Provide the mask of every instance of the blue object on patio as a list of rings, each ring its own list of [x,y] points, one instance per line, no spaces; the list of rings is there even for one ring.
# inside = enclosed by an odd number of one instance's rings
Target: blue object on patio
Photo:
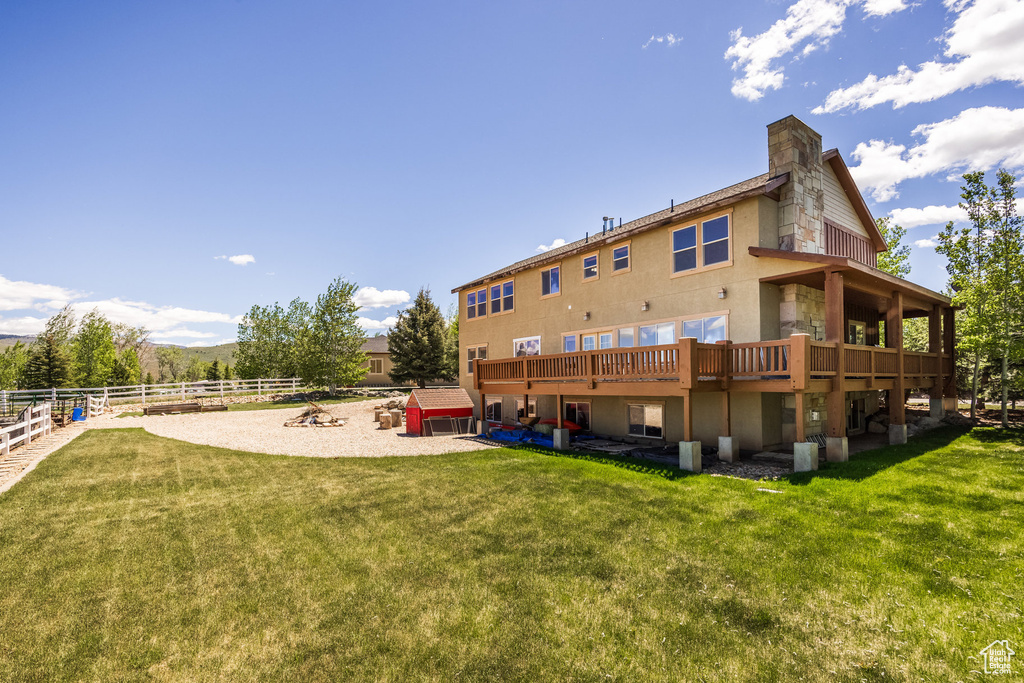
[[[86,418],[84,416],[82,407],[74,407],[72,413],[72,421],[77,422],[81,421],[85,421]]]

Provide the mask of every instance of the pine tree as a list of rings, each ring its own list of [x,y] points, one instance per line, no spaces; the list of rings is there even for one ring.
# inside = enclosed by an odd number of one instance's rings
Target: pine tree
[[[25,369],[25,384],[28,389],[65,388],[72,386],[72,366],[70,357],[65,347],[59,340],[59,335],[43,333],[33,345],[28,358]]]
[[[413,380],[421,388],[425,387],[427,381],[443,377],[449,371],[445,362],[446,338],[445,323],[440,311],[431,299],[429,289],[420,289],[411,309],[399,312],[398,321],[387,338],[392,366],[389,375],[393,382],[400,383]]]
[[[221,368],[218,359],[214,359],[207,369],[206,376],[206,380],[214,382],[222,380]]]
[[[877,257],[877,268],[897,277],[904,278],[909,274],[911,269],[909,261],[910,247],[901,243],[906,234],[906,229],[896,224],[892,224],[889,217],[876,219],[876,224],[888,247],[887,251],[879,253]]]

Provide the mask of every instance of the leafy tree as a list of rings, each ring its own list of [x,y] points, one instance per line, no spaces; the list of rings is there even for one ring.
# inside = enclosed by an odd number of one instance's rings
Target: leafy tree
[[[110,382],[112,386],[126,386],[138,384],[141,378],[141,366],[136,352],[134,348],[127,348],[116,357],[113,366],[110,377]]]
[[[235,352],[236,372],[240,378],[247,379],[281,377],[289,367],[290,345],[287,313],[276,303],[272,306],[261,307],[255,304],[243,318],[238,327],[238,347]]]
[[[0,389],[13,390],[23,386],[25,379],[24,374],[29,355],[27,346],[18,340],[13,346],[6,348],[0,356]]]
[[[80,387],[95,387],[106,386],[110,380],[116,357],[116,348],[113,341],[113,331],[111,323],[96,308],[84,316],[73,339],[72,346],[74,358],[76,381]]]
[[[984,172],[972,172],[963,175],[966,183],[962,188],[960,207],[967,211],[971,226],[957,229],[951,221],[939,235],[939,244],[935,250],[947,257],[947,270],[954,305],[962,307],[957,316],[957,348],[973,365],[971,381],[971,418],[976,417],[981,360],[990,339],[991,329],[988,319],[990,294],[985,284],[985,274],[989,268],[991,227],[994,219],[994,205],[992,193],[984,183]]]
[[[174,346],[156,348],[156,353],[158,365],[158,369],[161,381],[176,381],[180,378],[186,367],[187,361],[184,350],[180,347]]]
[[[889,247],[888,251],[879,253],[877,257],[877,265],[878,269],[904,279],[909,273],[911,269],[909,261],[910,247],[901,243],[906,234],[906,229],[896,224],[892,224],[890,217],[876,218],[876,225]]]
[[[234,379],[234,372],[232,368],[229,364],[226,364],[223,373],[223,379],[226,381]]]
[[[445,366],[444,372],[440,376],[440,378],[448,381],[457,381],[459,376],[460,363],[459,348],[459,320],[457,308],[453,307],[450,311],[446,323],[445,348],[444,362]]]
[[[64,388],[72,386],[72,362],[68,352],[66,344],[61,344],[59,335],[51,332],[45,332],[37,338],[30,351],[25,368],[25,387],[31,389]]]
[[[280,370],[280,377],[310,376],[311,372],[306,366],[316,357],[316,353],[311,350],[314,314],[313,308],[306,302],[296,298],[291,302],[285,315],[286,331],[286,346],[282,356],[282,366]]]
[[[368,371],[368,355],[361,350],[366,335],[358,324],[357,312],[360,307],[352,301],[357,285],[338,278],[328,288],[326,293],[318,296],[308,333],[304,333],[299,343],[303,359],[300,375],[307,384],[326,385],[333,396],[339,386],[350,386],[363,378]]]
[[[990,242],[991,252],[985,275],[987,289],[992,293],[994,300],[991,307],[989,328],[991,332],[992,350],[1000,359],[1000,397],[1003,428],[1009,427],[1007,410],[1010,388],[1009,363],[1021,356],[1022,332],[1021,317],[1024,312],[1024,259],[1024,244],[1021,233],[1021,218],[1016,211],[1016,177],[1004,170],[999,170],[996,187],[992,188],[993,206]]]
[[[209,365],[207,369],[206,378],[209,381],[219,381],[222,379],[222,375],[219,360],[215,359]]]
[[[392,366],[389,375],[393,382],[400,383],[413,380],[421,388],[425,387],[427,381],[442,377],[450,370],[446,362],[446,332],[444,320],[438,308],[431,299],[429,290],[424,288],[419,291],[411,309],[399,312],[398,320],[388,337],[388,344]]]
[[[181,381],[196,382],[206,379],[209,364],[202,360],[199,355],[194,353],[188,356],[188,361],[181,377]]]
[[[153,346],[149,341],[150,331],[143,326],[134,327],[123,323],[116,323],[112,327],[114,345],[119,356],[129,349],[133,349],[140,366],[144,366],[152,354]]]

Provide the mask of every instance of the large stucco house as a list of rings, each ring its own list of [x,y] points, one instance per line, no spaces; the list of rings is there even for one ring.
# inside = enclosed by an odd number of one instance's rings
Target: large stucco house
[[[792,115],[768,126],[768,172],[713,192],[513,264],[456,288],[460,302],[460,385],[470,392],[483,419],[508,423],[524,413],[571,421],[596,433],[641,440],[722,443],[729,449],[766,449],[825,435],[830,459],[845,460],[847,435],[864,430],[864,417],[878,410],[880,390],[889,390],[890,440],[905,441],[904,389],[928,391],[933,414],[940,414],[956,394],[952,376],[953,312],[948,297],[876,269],[876,256],[886,245],[839,152],[822,150],[821,136]],[[926,354],[903,350],[901,320],[920,316],[929,318],[930,348]]]

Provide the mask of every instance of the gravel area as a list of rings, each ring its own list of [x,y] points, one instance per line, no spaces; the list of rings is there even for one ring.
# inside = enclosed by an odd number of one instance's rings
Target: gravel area
[[[306,406],[300,403],[288,408],[247,411],[131,417],[105,420],[94,428],[119,428],[142,427],[152,434],[194,443],[260,453],[315,457],[366,457],[423,455],[470,451],[496,447],[493,443],[473,436],[448,436],[418,437],[406,434],[404,425],[398,429],[381,430],[373,420],[374,408],[381,401],[375,400],[324,406],[336,417],[349,419],[345,427],[283,427],[284,422],[300,415]]]

